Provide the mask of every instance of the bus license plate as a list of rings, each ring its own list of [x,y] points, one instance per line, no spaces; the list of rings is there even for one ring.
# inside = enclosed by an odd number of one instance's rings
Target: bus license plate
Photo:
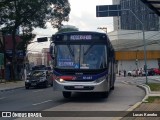
[[[83,89],[85,87],[83,86],[74,86],[74,88],[79,89]]]

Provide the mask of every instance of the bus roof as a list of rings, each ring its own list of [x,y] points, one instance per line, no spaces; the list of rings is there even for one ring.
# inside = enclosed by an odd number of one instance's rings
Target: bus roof
[[[104,40],[108,42],[110,42],[108,37],[107,34],[98,32],[88,31],[70,31],[72,32],[68,32],[58,33],[54,35],[52,35],[52,41],[59,42],[66,41],[66,42],[70,41],[74,42],[72,41],[86,41],[84,40],[91,41],[97,41],[101,42],[99,41],[104,41]]]

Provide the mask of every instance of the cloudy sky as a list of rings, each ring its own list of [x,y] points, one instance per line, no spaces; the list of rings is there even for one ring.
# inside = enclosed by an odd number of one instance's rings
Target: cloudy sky
[[[102,30],[99,30],[96,28],[101,27],[107,27],[108,32],[112,31],[113,29],[113,21],[112,17],[107,17],[97,18],[96,15],[96,5],[110,5],[112,4],[112,0],[69,0],[71,7],[71,11],[69,17],[70,17],[69,22],[62,23],[65,25],[71,25],[75,26],[80,29],[78,30],[93,31],[101,31],[102,33]],[[57,32],[57,29],[53,29],[49,23],[47,23],[47,29],[38,29],[38,28],[34,30],[34,33],[37,34],[37,37],[50,36],[56,32]],[[33,43],[28,46],[28,50],[35,51],[39,51],[43,48],[45,47],[46,49],[49,45],[49,43],[45,42],[47,43]]]

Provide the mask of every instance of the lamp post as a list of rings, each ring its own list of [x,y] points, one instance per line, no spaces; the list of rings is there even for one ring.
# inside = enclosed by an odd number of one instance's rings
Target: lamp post
[[[147,61],[146,48],[145,34],[144,31],[144,24],[136,15],[136,14],[129,9],[123,9],[120,11],[130,11],[141,24],[142,26],[143,36],[144,50],[144,61],[145,63],[144,67],[146,80],[146,84],[148,84],[147,73]]]
[[[136,68],[138,71],[138,49],[136,52]]]

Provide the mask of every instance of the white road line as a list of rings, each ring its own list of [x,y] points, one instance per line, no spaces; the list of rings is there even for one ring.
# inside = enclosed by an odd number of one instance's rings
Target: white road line
[[[0,99],[1,100],[6,98],[7,97],[3,97],[1,98]]]
[[[46,100],[48,101],[44,101],[39,103],[31,104],[35,106],[38,105],[49,102],[53,101],[51,100]]]
[[[32,91],[35,92],[40,92],[45,90],[35,90],[37,91]]]

